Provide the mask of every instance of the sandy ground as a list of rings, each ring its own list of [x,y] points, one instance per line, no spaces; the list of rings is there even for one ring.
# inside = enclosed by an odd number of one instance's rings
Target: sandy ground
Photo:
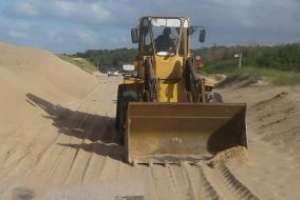
[[[227,102],[248,102],[248,130],[249,150],[246,155],[226,162],[218,162],[214,165],[189,166],[184,164],[180,166],[131,166],[122,161],[124,149],[116,143],[116,134],[114,128],[115,102],[117,86],[120,78],[108,78],[101,74],[92,76],[64,62],[47,52],[33,49],[18,48],[0,43],[0,88],[1,92],[0,107],[1,111],[0,118],[0,199],[98,199],[113,200],[126,199],[130,200],[153,199],[159,200],[172,199],[189,199],[300,199],[300,171],[300,157],[298,151],[300,144],[299,124],[300,110],[300,87],[274,87],[262,84],[250,85],[242,81],[229,83],[219,91],[223,94]]]

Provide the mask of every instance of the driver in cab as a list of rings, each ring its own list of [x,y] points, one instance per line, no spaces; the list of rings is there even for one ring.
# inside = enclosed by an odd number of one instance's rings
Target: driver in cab
[[[164,27],[163,33],[155,39],[155,44],[157,52],[162,52],[160,51],[168,52],[175,47],[174,43],[171,37],[170,36],[171,32],[171,28],[167,27],[165,29]]]

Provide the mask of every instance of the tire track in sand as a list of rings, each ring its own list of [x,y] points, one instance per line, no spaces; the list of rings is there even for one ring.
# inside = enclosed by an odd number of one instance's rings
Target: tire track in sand
[[[85,113],[89,112],[90,108],[90,101],[92,96],[97,92],[99,88],[99,83],[95,88],[90,91],[85,97],[80,100],[78,105],[76,109],[73,112],[75,116],[75,119],[68,122],[71,124],[66,126],[72,131],[78,129],[84,129],[87,122],[95,117],[95,115],[89,114],[88,114],[81,116],[81,112],[85,112]],[[53,168],[52,168],[49,178],[56,173],[58,167],[60,167],[59,163],[57,163],[63,159],[59,158],[67,156],[65,154],[69,152],[74,155],[67,157],[72,157],[72,159],[70,162],[68,169],[63,175],[64,178],[61,178],[62,182],[65,183],[71,172],[76,159],[80,149],[76,149],[74,153],[74,148],[70,148],[64,147],[62,149],[58,155]],[[59,143],[58,139],[55,143],[56,144],[60,143],[73,144],[78,144],[77,134],[74,135],[74,137],[72,133],[70,136],[68,135],[63,138]],[[86,137],[85,133],[84,132],[80,133],[79,137]],[[83,138],[84,139],[79,139],[81,142],[85,139]],[[83,106],[86,106],[86,108],[82,109]],[[54,147],[55,151],[56,147]]]
[[[222,165],[220,168],[222,174],[224,178],[228,188],[230,190],[238,197],[238,199],[256,200],[260,200],[259,199],[255,194],[251,192],[249,188],[240,181],[238,180],[236,176],[233,175],[233,174],[226,165]]]
[[[204,174],[203,167],[201,166],[193,166],[185,165],[184,168],[187,175],[187,178],[189,181],[190,186],[192,194],[194,194],[194,199],[217,200],[224,199],[220,197],[220,196],[207,178],[205,172]],[[197,174],[197,176],[194,175]]]
[[[65,151],[70,151],[70,149],[68,148],[62,148],[58,153],[57,150],[59,150],[56,145],[59,141],[70,142],[74,140],[78,140],[76,138],[62,134],[58,129],[57,134],[57,135],[53,141],[48,144],[46,148],[43,149],[39,154],[37,162],[34,167],[32,170],[32,168],[28,171],[27,176],[28,178],[32,175],[37,173],[36,168],[39,172],[40,171],[46,167],[42,165],[48,162],[46,161],[49,156],[50,155],[57,155],[55,159],[51,162],[53,167],[49,169],[48,178],[46,178],[46,180],[50,178],[51,180],[51,177],[55,172],[59,164],[58,164],[64,154]],[[82,112],[78,111],[85,105],[88,105],[90,98],[91,95],[97,91],[98,87],[97,85],[96,87],[89,92],[86,96],[78,101],[76,107],[74,111],[67,108],[65,108],[62,114],[67,118],[65,119],[61,119],[63,120],[58,123],[66,123],[65,127],[68,127],[71,131],[74,129],[78,129],[82,128],[84,124],[87,117],[87,116],[82,117],[80,114]]]
[[[5,175],[0,177],[1,181],[5,181],[5,177],[12,176],[14,172],[18,173],[22,173],[24,177],[28,177],[32,173],[35,166],[37,166],[41,159],[43,154],[47,151],[49,147],[56,143],[56,142],[61,134],[58,133],[46,146],[43,150],[39,152],[35,158],[34,162],[31,162],[29,167],[26,168],[29,170],[23,169],[23,171],[28,171],[24,173],[20,171],[19,166],[22,166],[22,161],[29,161],[24,158],[27,158],[33,150],[30,150],[43,133],[48,131],[52,128],[47,124],[42,126],[37,129],[36,130],[37,134],[35,134],[31,141],[25,146],[29,147],[24,151],[22,156],[15,161],[15,163],[10,165],[10,167],[6,167],[8,171],[4,171],[4,169],[1,170],[1,172],[5,172]],[[12,155],[7,155],[7,158],[1,163],[5,164],[6,162]],[[31,126],[33,127],[37,124],[39,124],[34,121]],[[16,149],[16,146],[13,146],[12,149]],[[38,111],[38,115],[42,114]],[[16,137],[16,136],[17,135],[13,136]]]
[[[22,177],[29,177],[33,173],[34,169],[39,163],[45,154],[53,145],[57,143],[61,134],[59,131],[54,138],[39,152],[35,158],[35,161],[30,163],[30,166],[27,166],[27,169],[19,169],[18,170],[19,166],[23,166],[21,162],[28,162],[27,156],[30,154],[30,149],[28,149],[22,153],[21,157],[15,160],[14,164],[10,166],[1,178],[1,182],[4,182],[6,177],[11,177],[18,173],[22,173]],[[24,129],[23,125],[24,126],[31,127],[36,127],[36,124],[38,124],[39,118],[48,110],[43,110],[46,109],[55,110],[58,118],[61,116],[65,115],[68,110],[64,108],[63,111],[59,110],[57,111],[57,105],[49,105],[54,106],[50,108],[46,107],[40,107],[38,104],[39,110],[35,114],[31,122],[31,126],[27,123],[24,122],[9,138],[5,138],[7,139],[16,137],[21,134]],[[35,144],[42,134],[40,133],[50,132],[53,127],[48,124],[34,129],[35,135],[32,135],[32,132],[28,130],[25,132],[31,134],[32,140],[27,144],[23,144],[31,148]],[[85,102],[86,104],[89,97],[99,88],[97,86],[91,90],[85,97],[80,100],[76,109],[78,111]],[[66,123],[70,123],[74,122],[73,124],[77,124],[76,120],[81,121],[76,114],[78,112],[74,112],[76,113],[70,116],[70,118]],[[3,163],[2,168],[6,161],[12,156],[11,154],[7,154],[2,163]],[[10,149],[16,150],[16,146],[14,146]],[[31,104],[37,104],[32,102],[34,100],[30,99]],[[0,172],[4,172],[3,168]],[[11,150],[7,151],[11,153]],[[36,149],[33,150],[36,151]]]
[[[223,164],[215,168],[211,168],[207,166],[203,166],[203,173],[206,174],[207,179],[211,184],[213,188],[217,191],[220,196],[221,199],[232,199],[241,200],[245,199],[250,200],[257,200],[261,199],[257,196],[244,184],[233,174],[225,164]]]
[[[98,122],[104,124],[102,125],[101,130],[97,130],[97,140],[106,140],[103,137],[107,135],[108,129],[112,126],[111,122],[108,118],[108,116],[104,117],[102,122],[99,122],[97,117],[102,115],[101,111],[95,112],[96,108],[90,103],[87,109],[92,111],[93,114],[89,114],[87,119],[83,120],[90,125],[86,128],[80,143],[74,143],[69,145],[75,147],[76,151],[73,157],[72,162],[68,171],[68,174],[63,182],[69,182],[74,178],[81,183],[83,183],[86,175],[87,175],[92,159],[95,155],[100,156],[96,153],[97,151],[97,143],[92,143],[91,139],[95,133],[95,128],[98,124]],[[79,170],[80,172],[81,176],[77,177],[72,176],[72,173],[77,170],[77,175]],[[96,99],[101,99],[101,95],[95,92]],[[113,131],[110,132],[113,133]],[[111,134],[114,135],[116,134]]]
[[[88,121],[92,122],[87,129],[86,134],[84,134],[84,137],[81,141],[78,146],[75,147],[76,149],[73,157],[68,171],[66,177],[64,181],[66,183],[71,176],[71,175],[73,171],[76,166],[77,159],[80,152],[82,151],[81,146],[84,146],[82,145],[87,144],[86,142],[93,132],[92,131],[96,125],[96,115],[87,115],[89,116],[85,119],[84,120],[85,122]],[[82,183],[87,172],[87,170],[91,161],[91,159],[94,153],[93,151],[90,151],[87,160],[84,164],[85,165],[82,172],[80,173],[82,174],[80,179]]]
[[[96,144],[92,144],[91,151],[87,160],[84,168],[82,174],[81,179],[81,183],[83,183],[88,172],[89,166],[90,168],[90,163],[91,163],[94,156],[100,156],[95,153],[97,150]],[[95,120],[97,118],[94,118],[94,121],[95,122],[91,123],[92,125],[87,135],[87,138],[88,138],[93,134],[94,128],[95,128],[97,124],[97,120]],[[99,132],[100,133],[106,133],[109,125],[110,125],[110,121],[107,119],[105,119],[104,122],[105,126],[103,131]],[[84,139],[82,142],[82,145],[86,144],[87,139]],[[121,168],[122,163],[119,163]],[[115,135],[115,134],[116,133],[112,134]],[[111,140],[114,141],[114,139]],[[101,138],[101,135],[100,136]]]

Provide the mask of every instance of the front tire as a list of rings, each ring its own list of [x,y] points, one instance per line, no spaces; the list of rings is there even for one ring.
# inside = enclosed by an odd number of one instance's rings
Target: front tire
[[[116,123],[115,125],[118,133],[118,140],[120,144],[124,144],[124,138],[125,126],[127,114],[128,104],[129,102],[138,101],[138,95],[136,91],[131,89],[127,88],[125,84],[121,85],[119,85],[118,92],[117,102],[116,117]]]
[[[210,98],[208,102],[211,103],[223,103],[224,102],[223,99],[222,95],[220,93],[214,92],[210,95]]]

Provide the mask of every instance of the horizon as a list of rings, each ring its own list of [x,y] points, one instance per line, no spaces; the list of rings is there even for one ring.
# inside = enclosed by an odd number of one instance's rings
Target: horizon
[[[49,49],[37,47],[32,46],[13,43],[2,41],[0,39],[0,44],[11,45],[18,47],[30,48],[44,50],[50,51],[51,53],[59,55],[63,55],[63,54],[72,56],[78,54],[82,53],[86,53],[88,51],[109,51],[120,50],[124,49],[129,50],[135,49],[136,50],[139,48],[137,47],[124,47],[106,48],[102,48],[86,49],[82,51],[66,52],[56,52],[52,51]],[[299,42],[297,41],[298,42],[293,42],[266,44],[259,43],[245,44],[231,44],[225,45],[227,44],[223,44],[217,45],[219,44],[213,44],[208,46],[204,46],[197,48],[192,48],[192,50],[206,49],[213,48],[213,47],[220,48],[225,47],[225,48],[244,47],[272,47],[283,46],[287,45],[300,44],[300,40]]]

